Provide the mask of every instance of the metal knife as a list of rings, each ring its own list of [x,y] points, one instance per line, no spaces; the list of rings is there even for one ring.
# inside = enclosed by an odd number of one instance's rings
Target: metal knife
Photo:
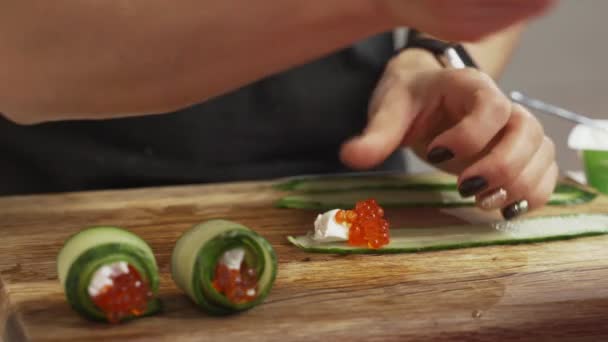
[[[591,127],[602,131],[608,133],[608,127],[601,125],[596,121],[588,117],[542,101],[534,98],[529,97],[518,91],[512,91],[509,96],[513,101],[529,108],[537,110],[546,114],[556,116],[569,121]],[[446,67],[458,69],[466,68],[466,65],[456,50],[452,47],[449,47],[444,53],[441,59],[442,64]]]
[[[529,97],[518,91],[512,91],[510,94],[510,98],[515,102],[535,110],[551,115],[559,117],[566,120],[601,130],[608,133],[608,127],[599,124],[599,123],[592,119],[583,115],[579,114],[551,104],[546,103],[540,100]]]

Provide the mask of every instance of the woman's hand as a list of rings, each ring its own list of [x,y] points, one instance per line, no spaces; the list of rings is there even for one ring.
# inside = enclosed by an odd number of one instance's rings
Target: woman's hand
[[[459,41],[474,41],[513,25],[518,22],[522,22],[541,15],[553,6],[556,0],[385,0],[377,3],[382,4],[381,8],[399,24],[415,28],[446,40]]]
[[[463,197],[476,196],[478,205],[487,210],[502,209],[504,218],[512,218],[525,211],[543,206],[553,191],[558,177],[558,168],[555,162],[555,149],[552,142],[545,134],[539,121],[524,108],[509,101],[489,76],[475,69],[442,69],[430,54],[421,50],[408,50],[390,62],[370,104],[369,123],[362,135],[352,139],[343,146],[341,156],[344,162],[355,168],[364,169],[376,166],[401,146],[411,146],[420,157],[448,172],[458,175],[458,189]]]

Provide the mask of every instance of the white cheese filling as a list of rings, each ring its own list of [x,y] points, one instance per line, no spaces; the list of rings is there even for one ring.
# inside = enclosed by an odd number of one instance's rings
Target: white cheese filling
[[[113,286],[113,279],[120,275],[129,273],[128,263],[123,261],[119,261],[111,264],[100,267],[94,274],[88,288],[88,292],[91,297],[95,297],[99,295],[107,286]],[[141,285],[138,281],[135,285],[139,286]]]
[[[340,209],[334,209],[318,215],[314,223],[314,231],[313,240],[321,242],[347,241],[349,237],[349,227],[345,225],[338,223],[335,218],[336,214]]]
[[[240,270],[244,258],[245,252],[244,248],[238,247],[233,249],[226,251],[222,256],[219,262],[227,266],[228,269],[233,270]]]

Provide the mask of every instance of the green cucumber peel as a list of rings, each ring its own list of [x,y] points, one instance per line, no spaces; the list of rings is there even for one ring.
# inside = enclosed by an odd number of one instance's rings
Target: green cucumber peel
[[[145,253],[147,259],[153,264],[153,268],[157,269],[155,257],[153,252],[148,244],[136,234],[121,228],[105,226],[98,226],[84,229],[69,237],[62,248],[57,257],[57,273],[62,286],[64,286],[68,270],[76,259],[83,253],[89,249],[100,245],[112,243],[128,245],[135,249],[138,249]]]
[[[381,173],[375,174],[364,173],[360,174],[317,175],[292,177],[274,184],[273,187],[278,190],[307,193],[326,192],[357,190],[401,189],[418,190],[457,190],[457,186],[453,178],[447,177],[441,177],[433,174],[411,175],[407,175],[391,173]]]
[[[102,311],[98,309],[91,299],[88,290],[89,285],[94,274],[100,267],[121,261],[126,262],[137,270],[143,281],[148,283],[154,298],[149,301],[147,310],[141,316],[129,316],[122,319],[121,322],[125,322],[138,318],[152,315],[162,311],[162,305],[160,301],[156,296],[158,292],[159,282],[158,271],[155,264],[150,261],[147,253],[130,245],[112,243],[97,246],[89,249],[78,257],[72,264],[68,271],[65,283],[65,291],[68,302],[75,310],[88,319],[95,321],[108,321]]]
[[[345,242],[330,242],[326,243],[314,241],[309,235],[299,236],[287,236],[288,241],[302,250],[313,253],[340,254],[393,254],[426,252],[500,245],[516,245],[574,239],[608,234],[608,214],[570,214],[566,215],[537,217],[497,223],[423,228],[407,228],[391,229],[391,243],[379,249],[350,246]]]
[[[462,198],[457,190],[421,190],[396,188],[394,189],[379,189],[330,191],[326,192],[296,193],[285,196],[278,200],[275,205],[280,208],[327,210],[335,208],[353,208],[358,201],[368,198],[374,198],[383,207],[389,208],[394,207],[437,207],[441,208],[460,207],[471,207],[476,205],[474,197]],[[560,184],[551,196],[547,204],[553,206],[583,204],[592,200],[598,195],[570,185]]]
[[[291,193],[275,202],[275,206],[281,208],[312,209],[321,210],[325,209],[353,207],[357,201],[367,198],[375,198],[382,207],[470,207],[475,205],[474,198],[460,198],[455,177],[438,174],[422,174],[412,175],[390,172],[381,173],[362,173],[301,176],[288,178],[274,184],[275,189]],[[565,205],[573,205],[586,203],[596,198],[597,194],[567,183],[560,183],[556,187],[547,204],[552,206]]]

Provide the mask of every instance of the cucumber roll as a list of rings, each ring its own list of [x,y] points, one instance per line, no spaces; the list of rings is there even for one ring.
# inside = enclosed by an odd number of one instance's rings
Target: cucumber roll
[[[248,310],[261,303],[271,290],[276,276],[277,268],[277,258],[272,246],[262,237],[248,228],[238,223],[225,220],[215,219],[196,225],[181,236],[174,249],[172,256],[172,275],[175,282],[202,310],[212,315],[228,315]]]
[[[79,232],[66,241],[57,258],[58,276],[69,303],[76,311],[88,319],[113,323],[119,323],[139,317],[151,315],[160,311],[161,306],[157,296],[159,281],[157,262],[149,245],[136,235],[120,228],[110,227],[92,227]]]

